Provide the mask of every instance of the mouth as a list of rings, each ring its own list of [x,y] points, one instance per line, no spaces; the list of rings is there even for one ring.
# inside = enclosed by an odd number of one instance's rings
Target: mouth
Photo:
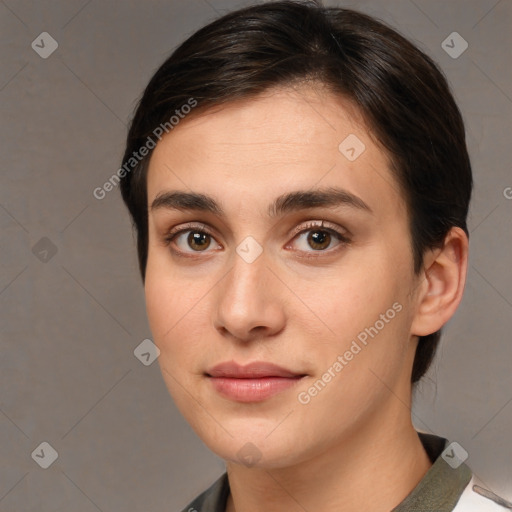
[[[232,361],[219,364],[207,371],[205,375],[211,383],[216,392],[228,399],[239,402],[260,402],[295,386],[306,374],[295,372],[271,363],[263,362],[254,362],[244,366]]]

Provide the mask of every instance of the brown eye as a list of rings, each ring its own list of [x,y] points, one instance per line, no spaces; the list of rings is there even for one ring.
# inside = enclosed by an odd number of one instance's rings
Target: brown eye
[[[311,248],[315,250],[321,250],[325,249],[330,246],[331,238],[331,234],[324,230],[317,230],[315,231],[310,231],[309,236],[308,234],[307,240]]]
[[[331,253],[335,250],[340,249],[350,244],[350,240],[348,236],[337,229],[325,226],[323,220],[321,224],[316,224],[310,223],[296,229],[296,234],[292,242],[287,248],[291,247],[305,255],[309,254],[312,258],[315,252],[317,257],[324,253]]]
[[[196,251],[202,251],[206,249],[210,246],[211,242],[211,237],[207,233],[195,231],[190,231],[187,238],[187,242],[190,248],[194,249]]]
[[[216,249],[222,248],[216,241],[212,234],[211,234],[204,229],[192,228],[182,229],[169,234],[165,239],[165,243],[170,246],[172,251],[177,254],[186,254],[190,255],[201,252],[209,253],[213,249],[218,248]]]

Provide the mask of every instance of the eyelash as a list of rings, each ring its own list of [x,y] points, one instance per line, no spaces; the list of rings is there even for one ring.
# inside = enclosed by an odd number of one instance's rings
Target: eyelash
[[[326,253],[333,254],[338,248],[348,246],[351,241],[346,234],[342,233],[333,227],[326,226],[323,221],[309,221],[292,231],[293,241],[300,235],[312,231],[317,231],[326,232],[335,237],[340,243],[333,249],[316,250],[306,251],[296,251],[305,253],[301,258],[317,258]],[[165,235],[164,240],[165,246],[170,246],[173,241],[181,234],[189,232],[195,232],[208,235],[214,239],[216,238],[206,224],[191,223],[180,227],[179,229],[172,229]],[[182,257],[195,258],[203,252],[211,252],[209,251],[192,251],[193,254],[179,250],[172,249],[173,252]]]

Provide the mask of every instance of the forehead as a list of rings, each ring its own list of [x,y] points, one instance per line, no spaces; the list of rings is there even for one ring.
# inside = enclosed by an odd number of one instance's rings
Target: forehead
[[[158,142],[150,161],[147,180],[148,204],[161,192],[170,189],[203,193],[219,198],[219,203],[231,202],[241,210],[262,206],[262,212],[271,199],[292,190],[301,190],[330,187],[340,187],[375,205],[382,215],[404,214],[405,210],[404,201],[398,185],[390,170],[388,154],[375,142],[356,107],[349,102],[319,87],[304,86],[299,88],[274,89],[252,98],[214,107],[204,112],[186,117]]]

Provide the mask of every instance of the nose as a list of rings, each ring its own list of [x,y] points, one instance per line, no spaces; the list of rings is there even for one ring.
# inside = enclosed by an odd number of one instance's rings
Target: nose
[[[285,288],[269,267],[264,251],[255,261],[249,263],[237,254],[233,255],[233,265],[231,269],[215,289],[214,327],[225,337],[229,337],[239,342],[248,342],[256,339],[260,340],[278,333],[284,328],[285,324],[284,294]]]

